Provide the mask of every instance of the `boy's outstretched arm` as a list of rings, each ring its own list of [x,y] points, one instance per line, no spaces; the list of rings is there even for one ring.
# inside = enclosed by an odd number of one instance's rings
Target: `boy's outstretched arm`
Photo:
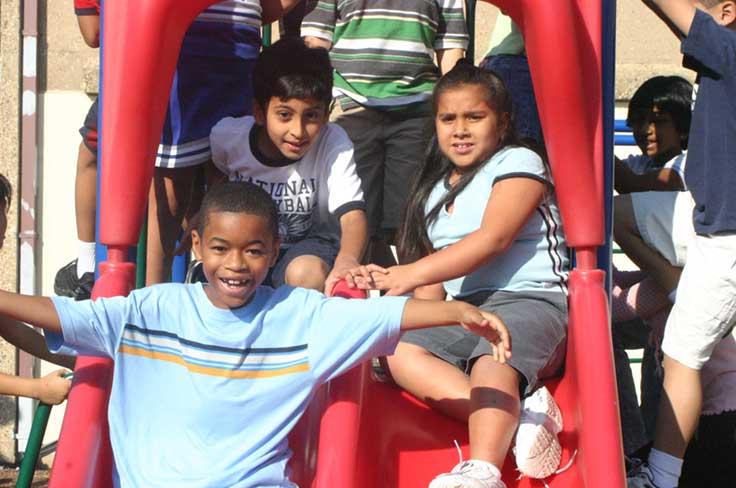
[[[53,332],[62,333],[60,318],[50,298],[41,296],[31,296],[18,294],[0,290],[0,316],[6,317],[21,321],[44,329]]]
[[[41,378],[31,378],[19,377],[0,373],[0,394],[33,398],[50,405],[55,405],[59,404],[65,400],[71,387],[71,380],[64,378],[65,370],[58,370]]]
[[[48,350],[44,337],[34,329],[19,322],[5,317],[0,316],[0,336],[5,339],[9,343],[38,358],[58,365],[69,369],[73,369],[75,364],[75,358],[71,356],[60,355],[52,353]]]
[[[448,301],[409,299],[404,308],[401,324],[401,330],[408,330],[458,324],[470,331],[488,340],[492,346],[494,359],[502,363],[511,357],[511,338],[505,325],[499,317],[469,304],[458,300]]]
[[[646,5],[651,9],[671,27],[676,29],[675,34],[679,37],[683,36],[687,37],[696,12],[695,3],[691,0],[643,0]]]

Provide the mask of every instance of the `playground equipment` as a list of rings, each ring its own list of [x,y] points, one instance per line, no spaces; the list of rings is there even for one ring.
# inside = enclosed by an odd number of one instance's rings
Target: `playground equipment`
[[[561,436],[564,464],[571,460],[569,470],[547,480],[552,487],[621,488],[625,485],[607,303],[604,289],[605,273],[597,268],[597,248],[605,243],[604,194],[604,137],[603,8],[611,9],[613,2],[606,0],[495,0],[523,30],[539,108],[569,246],[576,249],[577,267],[570,275],[570,315],[567,365],[564,377],[550,386],[563,412],[566,427]],[[134,285],[134,264],[125,261],[130,247],[137,242],[157,147],[181,39],[196,15],[215,0],[151,0],[144,2],[106,1],[103,13],[101,156],[100,240],[109,249],[92,297],[127,294]],[[375,381],[366,365],[336,380],[318,394],[293,438],[296,453],[293,464],[295,477],[304,487],[419,487],[457,462],[453,439],[467,446],[466,427],[444,418],[396,388]],[[106,411],[112,367],[108,360],[80,357],[52,473],[51,488],[111,486],[112,455],[109,444]],[[510,486],[533,486],[529,480],[516,481],[507,462],[505,482]]]

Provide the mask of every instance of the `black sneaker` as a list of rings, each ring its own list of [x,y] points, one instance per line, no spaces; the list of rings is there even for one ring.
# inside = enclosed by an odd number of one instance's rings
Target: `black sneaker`
[[[77,278],[77,261],[76,259],[59,269],[55,277],[54,286],[54,292],[59,296],[64,296],[73,298],[78,301],[90,298],[94,282],[94,273],[90,272],[84,273],[81,278]]]

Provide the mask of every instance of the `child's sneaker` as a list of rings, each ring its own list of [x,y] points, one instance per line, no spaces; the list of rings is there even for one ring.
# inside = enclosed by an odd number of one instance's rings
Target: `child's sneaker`
[[[635,465],[629,472],[627,476],[627,488],[658,488],[654,483],[652,474],[648,464],[642,462],[641,464]]]
[[[90,298],[94,282],[94,273],[88,272],[83,274],[81,278],[77,278],[77,261],[76,259],[59,269],[55,277],[54,284],[54,292],[59,296],[64,296],[73,298],[78,301]]]
[[[522,474],[531,478],[542,479],[554,474],[559,466],[561,458],[561,448],[557,435],[562,429],[562,415],[551,394],[546,388],[542,387],[523,401],[519,427],[517,431],[514,451],[518,469]]]
[[[477,460],[469,460],[460,463],[453,468],[451,472],[438,475],[434,480],[430,482],[429,488],[507,488],[501,479],[500,471],[492,464],[485,461]]]

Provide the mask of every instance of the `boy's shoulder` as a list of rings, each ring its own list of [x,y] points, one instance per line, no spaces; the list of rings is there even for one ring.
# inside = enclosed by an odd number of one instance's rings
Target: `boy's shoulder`
[[[336,150],[341,152],[345,150],[353,150],[353,145],[352,141],[344,129],[336,123],[332,122],[328,122],[323,128],[320,136],[319,147],[325,151],[332,151]]]
[[[217,122],[213,127],[211,131],[213,136],[221,135],[239,134],[248,133],[255,123],[255,120],[253,116],[247,115],[248,116],[236,117],[226,117]]]

